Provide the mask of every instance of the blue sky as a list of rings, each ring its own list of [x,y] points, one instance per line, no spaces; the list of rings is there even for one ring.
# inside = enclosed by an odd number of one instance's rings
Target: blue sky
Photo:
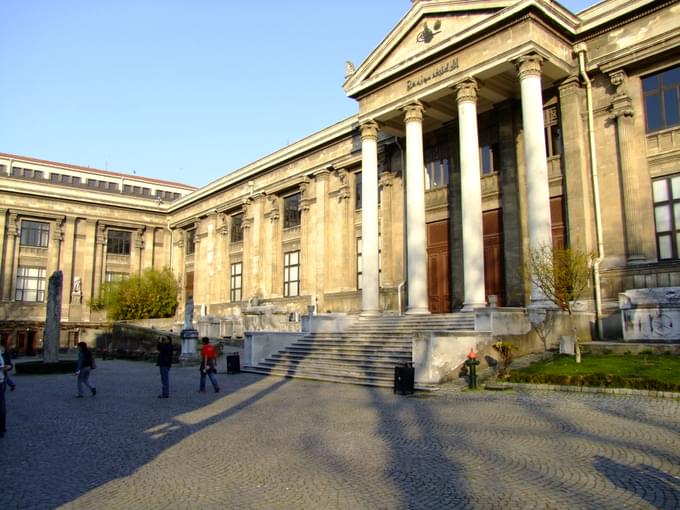
[[[346,59],[359,65],[408,11],[412,0],[263,1],[245,2],[210,0],[0,0],[0,61],[5,72],[0,80],[0,151],[15,154],[147,176],[201,186],[357,112],[356,102],[346,97],[342,88]],[[575,0],[562,3],[576,13],[594,2]]]

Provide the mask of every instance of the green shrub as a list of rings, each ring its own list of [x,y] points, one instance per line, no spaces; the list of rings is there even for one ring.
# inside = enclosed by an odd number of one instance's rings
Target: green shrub
[[[606,348],[601,352],[605,355],[609,355],[613,353],[613,350],[610,348]]]
[[[91,301],[90,305],[94,310],[105,309],[110,320],[130,320],[173,317],[178,304],[177,299],[178,285],[171,271],[166,268],[160,271],[153,269],[147,269],[140,275],[135,275],[125,280],[105,284],[99,297]]]
[[[638,355],[651,355],[653,354],[653,350],[650,348],[645,348],[638,353]]]

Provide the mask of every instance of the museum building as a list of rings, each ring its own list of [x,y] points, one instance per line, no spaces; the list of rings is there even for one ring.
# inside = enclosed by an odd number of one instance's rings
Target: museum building
[[[57,268],[65,273],[61,320],[74,331],[101,323],[104,318],[87,305],[105,282],[126,277],[147,267],[171,267],[181,284],[180,303],[191,296],[203,315],[217,318],[237,315],[249,304],[265,301],[288,311],[303,313],[313,304],[317,313],[341,312],[365,316],[442,314],[483,309],[514,310],[545,306],[545,296],[521,275],[529,251],[542,246],[575,246],[595,254],[593,284],[581,305],[595,336],[622,338],[619,293],[631,289],[676,287],[680,278],[680,1],[606,0],[576,14],[551,0],[473,1],[415,0],[406,14],[361,65],[346,64],[344,91],[357,102],[359,113],[199,188],[0,153],[0,255],[0,332],[19,343],[38,333],[44,316],[46,279]]]

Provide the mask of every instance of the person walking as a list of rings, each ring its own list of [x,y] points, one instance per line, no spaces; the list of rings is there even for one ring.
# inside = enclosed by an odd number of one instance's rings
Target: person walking
[[[0,438],[4,437],[6,430],[6,405],[5,398],[6,384],[5,380],[6,374],[4,361],[2,356],[0,356]]]
[[[214,348],[210,343],[208,337],[202,337],[201,359],[201,363],[200,367],[201,373],[199,392],[206,392],[206,375],[209,377],[215,392],[219,392],[220,390],[215,374],[216,372],[216,352]]]
[[[11,351],[8,346],[6,338],[2,338],[0,342],[0,349],[2,352],[2,356],[5,368],[5,381],[7,385],[10,389],[10,391],[15,391],[16,385],[12,379],[10,374],[14,367],[13,366]]]
[[[162,391],[158,398],[169,398],[169,372],[172,364],[173,352],[173,346],[170,337],[163,335],[157,345],[158,353],[157,366],[159,366],[162,386]]]
[[[90,350],[85,342],[79,342],[78,345],[79,351],[78,360],[75,373],[78,377],[77,382],[78,393],[76,397],[79,398],[83,398],[83,386],[87,386],[90,390],[93,397],[96,395],[97,391],[94,385],[89,382],[90,371],[95,368],[94,358],[91,350]]]

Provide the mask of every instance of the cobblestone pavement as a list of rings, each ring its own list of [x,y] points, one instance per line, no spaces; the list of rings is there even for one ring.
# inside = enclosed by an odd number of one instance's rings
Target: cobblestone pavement
[[[161,382],[155,365],[140,362],[100,361],[93,376],[98,388],[97,397],[75,398],[76,382],[74,375],[16,376],[17,390],[8,394],[8,434],[1,440],[0,509],[88,508],[107,509],[243,508],[247,509],[568,508],[624,509],[680,508],[680,404],[677,400],[545,392],[464,392],[451,386],[435,394],[399,396],[389,390],[240,374],[218,374],[222,392],[197,393],[199,375],[195,366],[171,369],[171,399],[157,399]]]

